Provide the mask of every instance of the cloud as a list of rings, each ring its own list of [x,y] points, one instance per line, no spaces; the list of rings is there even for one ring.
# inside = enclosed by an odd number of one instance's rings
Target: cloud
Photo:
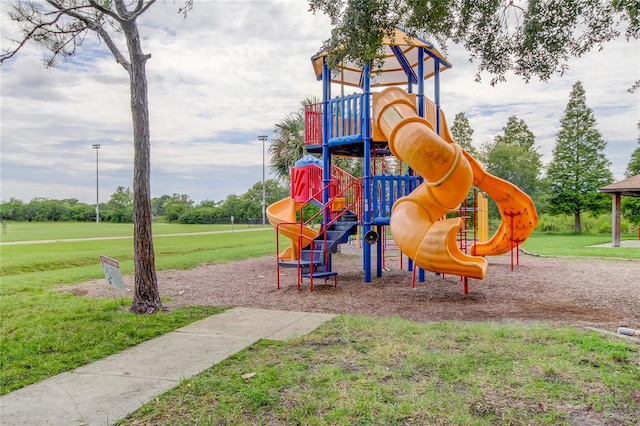
[[[147,64],[151,128],[152,196],[187,194],[194,200],[221,200],[231,193],[241,194],[262,179],[262,144],[256,137],[265,133],[272,140],[274,125],[291,112],[298,110],[304,97],[321,97],[323,85],[315,80],[310,59],[331,33],[327,17],[310,14],[305,0],[276,1],[228,1],[194,2],[194,9],[185,20],[173,2],[157,2],[139,22],[144,52],[152,54]],[[132,131],[128,75],[95,36],[89,36],[76,55],[56,69],[43,69],[40,50],[30,46],[0,69],[2,168],[1,199],[15,197],[27,201],[33,197],[76,198],[89,204],[95,201],[95,151],[90,146],[99,142],[100,199],[106,202],[118,186],[132,187],[133,165]],[[508,76],[508,82],[495,87],[474,81],[475,65],[468,62],[468,54],[458,46],[449,46],[448,55],[454,67],[441,74],[442,106],[450,122],[457,112],[464,111],[473,127],[475,145],[492,141],[513,114],[524,120],[533,132],[545,161],[550,161],[556,133],[573,83],[578,80],[584,83],[588,105],[594,110],[600,131],[609,143],[607,151],[616,178],[621,178],[638,135],[636,125],[640,112],[638,95],[625,92],[640,73],[638,43],[620,40],[608,45],[603,52],[593,52],[573,61],[566,74],[546,82],[525,83],[516,76]],[[15,34],[16,28],[2,16],[2,36]],[[427,82],[427,93],[433,93],[432,82]]]

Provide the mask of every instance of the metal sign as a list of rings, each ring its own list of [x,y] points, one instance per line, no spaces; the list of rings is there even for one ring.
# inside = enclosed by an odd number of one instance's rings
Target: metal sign
[[[106,279],[108,284],[113,287],[123,292],[127,291],[126,290],[123,278],[122,277],[118,261],[114,259],[101,255],[100,256],[100,260],[102,264]]]

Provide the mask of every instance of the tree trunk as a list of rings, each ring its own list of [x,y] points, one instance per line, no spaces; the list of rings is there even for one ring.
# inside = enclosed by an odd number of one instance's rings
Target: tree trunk
[[[162,307],[157,282],[152,232],[152,221],[150,189],[150,132],[147,84],[145,68],[148,57],[142,51],[139,34],[135,21],[128,21],[122,24],[130,53],[131,73],[130,79],[131,85],[131,103],[134,143],[133,203],[134,211],[134,258],[135,278],[134,297],[130,310],[137,313],[149,314],[159,311]]]
[[[581,219],[580,212],[578,211],[574,213],[574,232],[577,233],[582,233]]]

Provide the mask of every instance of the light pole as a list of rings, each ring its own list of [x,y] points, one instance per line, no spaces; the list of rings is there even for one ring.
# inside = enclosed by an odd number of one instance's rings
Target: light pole
[[[96,223],[100,223],[99,210],[99,188],[98,157],[98,153],[101,146],[100,144],[94,144],[93,143],[92,148],[96,150]]]
[[[266,224],[265,220],[266,214],[266,204],[265,199],[266,201],[265,178],[265,142],[267,139],[267,135],[261,135],[257,137],[262,143],[262,225]]]

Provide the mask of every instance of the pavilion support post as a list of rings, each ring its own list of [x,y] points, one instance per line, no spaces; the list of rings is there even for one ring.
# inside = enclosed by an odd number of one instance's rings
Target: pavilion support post
[[[620,247],[621,240],[620,236],[621,222],[621,195],[618,193],[613,193],[612,214],[612,247]]]

